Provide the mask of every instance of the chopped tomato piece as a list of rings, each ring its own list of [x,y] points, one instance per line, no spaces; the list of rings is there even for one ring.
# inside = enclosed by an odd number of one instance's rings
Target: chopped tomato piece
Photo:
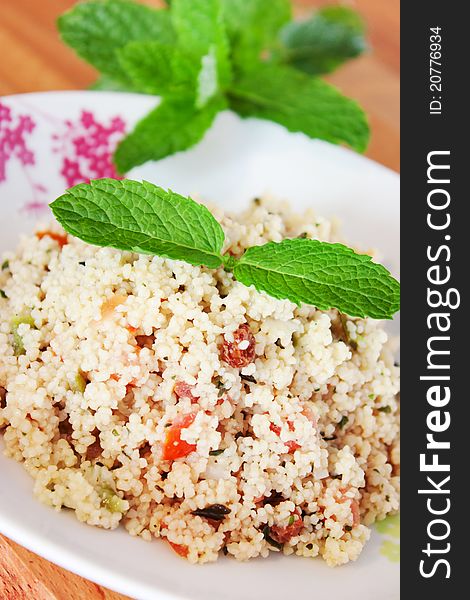
[[[196,444],[191,444],[181,439],[181,430],[188,427],[193,423],[197,413],[191,413],[176,418],[173,423],[168,429],[163,447],[162,458],[164,460],[173,460],[184,457],[196,450]]]
[[[194,395],[193,392],[194,386],[188,384],[184,382],[177,382],[174,387],[174,391],[178,398],[186,398],[190,399],[192,403],[197,403],[199,397]]]
[[[288,423],[288,427],[291,432],[292,432],[296,429],[295,428],[294,424],[290,421],[286,422]]]
[[[187,546],[173,543],[167,539],[167,540],[169,544],[176,553],[182,557],[186,558],[188,554],[189,550]]]
[[[41,231],[36,233],[36,238],[41,239],[46,236],[56,241],[60,247],[61,248],[67,244],[68,243],[68,239],[66,235],[46,230],[47,231]]]
[[[233,334],[234,342],[227,342],[225,338],[220,348],[220,359],[232,367],[237,368],[241,368],[245,367],[254,361],[255,357],[255,339],[248,324],[246,323],[240,325],[238,329]]]
[[[294,513],[296,518],[294,522],[290,525],[284,526],[273,525],[270,529],[270,534],[273,539],[278,542],[282,544],[283,543],[289,542],[292,537],[299,535],[303,527],[303,522],[302,518]]]
[[[353,519],[353,527],[359,526],[360,522],[360,514],[359,505],[358,501],[354,499],[355,500],[351,500],[351,504],[350,506]]]
[[[287,446],[289,453],[293,453],[294,452],[301,447],[296,441],[290,440],[285,442],[286,447]],[[280,436],[281,431],[281,427],[278,426],[272,423],[270,425],[270,430],[274,432],[277,436]],[[292,432],[292,430],[290,426],[290,422],[288,422],[289,426],[289,428]]]
[[[291,440],[286,442],[285,443],[285,444],[289,450],[289,453],[293,453],[294,452],[301,447],[297,442]]]

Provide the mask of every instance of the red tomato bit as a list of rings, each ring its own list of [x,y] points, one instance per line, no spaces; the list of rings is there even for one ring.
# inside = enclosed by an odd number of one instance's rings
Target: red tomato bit
[[[174,391],[178,398],[186,398],[190,399],[192,403],[197,403],[199,397],[194,395],[193,392],[194,386],[188,384],[184,382],[177,382],[174,387]]]
[[[196,444],[191,444],[181,439],[181,430],[190,426],[194,421],[197,413],[191,413],[177,417],[167,431],[165,441],[163,446],[162,459],[165,460],[173,460],[184,457],[196,450]]]
[[[38,239],[42,239],[44,237],[49,237],[57,242],[60,247],[61,248],[68,243],[68,239],[66,235],[57,233],[50,231],[46,230],[48,231],[44,231],[36,232],[36,236]]]
[[[219,351],[221,360],[225,362],[232,367],[237,368],[244,368],[255,360],[255,339],[247,323],[243,323],[233,334],[234,340],[233,342],[228,342],[224,339]]]
[[[176,553],[180,556],[186,558],[188,554],[189,550],[187,546],[176,544],[172,542],[167,539],[167,540],[169,544]]]
[[[283,526],[273,525],[270,530],[270,534],[273,539],[279,543],[283,544],[284,543],[289,542],[291,538],[299,535],[303,527],[303,521],[301,517],[295,513],[292,514],[296,516],[295,520],[291,525]]]

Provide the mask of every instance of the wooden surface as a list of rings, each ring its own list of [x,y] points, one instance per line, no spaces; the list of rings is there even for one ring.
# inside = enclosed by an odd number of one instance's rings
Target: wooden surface
[[[0,0],[0,95],[37,91],[86,88],[95,78],[95,72],[61,44],[55,29],[55,19],[62,12],[74,4],[74,0]],[[399,0],[358,0],[347,3],[356,7],[367,20],[371,52],[343,67],[329,79],[347,94],[360,102],[368,114],[372,130],[372,136],[367,155],[392,169],[399,170]],[[61,569],[0,536],[0,600],[124,600],[122,596]],[[297,0],[295,4],[299,13],[327,2],[320,0]],[[146,0],[147,4],[158,5],[158,0]]]

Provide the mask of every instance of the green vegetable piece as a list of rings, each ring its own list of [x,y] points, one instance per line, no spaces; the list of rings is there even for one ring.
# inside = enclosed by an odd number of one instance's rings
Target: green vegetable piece
[[[105,486],[99,490],[99,494],[101,498],[101,505],[105,508],[112,513],[123,513],[127,511],[127,502],[119,497],[111,487]]]
[[[222,454],[225,450],[226,449],[219,449],[215,450],[209,451],[209,456],[218,456]]]
[[[168,10],[155,10],[141,4],[125,0],[92,0],[77,4],[58,19],[58,27],[63,40],[77,52],[77,54],[103,73],[111,77],[127,84],[129,80],[118,59],[116,51],[131,41],[156,39],[164,43],[172,43],[175,39]]]
[[[340,421],[338,425],[339,428],[342,429],[345,427],[349,420],[347,416],[343,416]]]
[[[293,515],[292,514],[289,518],[288,525],[290,526],[294,524],[295,520],[295,516]]]
[[[1,268],[1,270],[5,270],[9,268],[9,262],[10,261],[6,260],[2,263]]]
[[[25,349],[23,340],[22,336],[18,333],[18,329],[21,324],[25,324],[30,326],[30,328],[35,328],[35,323],[30,313],[28,312],[24,312],[12,318],[10,324],[13,337],[13,343],[14,355],[16,356],[25,355]]]
[[[221,0],[224,18],[232,49],[232,61],[242,69],[249,69],[261,59],[263,50],[268,49],[275,44],[277,35],[282,26],[291,19],[291,4],[290,0],[230,0]]]
[[[392,411],[391,407],[388,404],[387,406],[379,407],[377,410],[386,414],[390,414]]]
[[[80,370],[76,373],[73,387],[73,391],[75,391],[83,394],[85,391],[87,383],[87,381],[82,372]]]
[[[347,6],[328,6],[322,8],[310,18],[306,20],[288,23],[282,30],[280,34],[281,47],[277,49],[276,58],[305,72],[314,75],[330,73],[347,60],[358,56],[368,48],[364,37],[365,27],[364,22],[357,12]]]
[[[224,231],[205,206],[170,191],[166,191],[150,183],[127,180],[102,179],[73,187],[50,205],[54,215],[66,231],[88,243],[146,254],[152,254],[188,262],[194,265],[204,265],[215,269],[223,262],[220,254],[224,239]]]
[[[115,163],[119,172],[126,173],[132,168],[151,160],[159,160],[180,151],[186,150],[200,141],[211,125],[217,113],[225,108],[226,104],[223,97],[214,98],[200,110],[195,107],[196,99],[183,96],[170,96],[164,99],[161,104],[139,122],[133,132],[126,137],[118,146],[114,156]]]
[[[287,239],[279,243],[271,242],[264,245],[249,248],[236,264],[233,270],[236,279],[248,286],[253,285],[257,290],[266,292],[273,297],[281,299],[287,298],[293,302],[312,304],[324,311],[333,307],[349,315],[363,317],[367,316],[379,319],[390,319],[399,308],[399,284],[382,265],[372,262],[370,256],[358,254],[346,246],[308,239]]]
[[[7,299],[7,296],[3,289],[0,289],[0,297],[5,299],[6,297]]]
[[[312,138],[317,138],[336,143],[345,143],[359,151],[365,151],[369,137],[369,130],[365,114],[356,102],[345,97],[334,87],[319,79],[312,78],[290,67],[271,64],[264,64],[244,74],[234,83],[229,92],[230,107],[243,117],[255,117],[275,121],[293,132],[302,132]]]

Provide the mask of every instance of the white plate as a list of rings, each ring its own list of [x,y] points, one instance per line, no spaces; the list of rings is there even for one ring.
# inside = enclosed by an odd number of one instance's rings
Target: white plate
[[[131,537],[123,530],[108,532],[81,524],[67,511],[57,513],[33,499],[31,480],[19,464],[0,456],[0,532],[48,559],[91,580],[140,600],[246,600],[283,600],[289,598],[329,597],[352,600],[396,600],[399,596],[399,567],[379,552],[385,539],[376,532],[358,560],[343,567],[330,569],[322,561],[279,556],[242,563],[227,559],[206,566],[192,566],[177,556],[162,542],[147,543]],[[378,247],[386,264],[397,274],[399,261],[399,179],[397,174],[348,150],[288,132],[275,124],[253,120],[242,121],[229,112],[220,115],[202,143],[190,151],[135,170],[130,176],[146,179],[184,194],[197,194],[231,210],[238,210],[253,197],[267,193],[289,200],[298,210],[313,205],[320,215],[340,217],[348,241],[366,248]],[[124,128],[128,129],[155,104],[155,98],[137,95],[88,92],[50,92],[9,97],[0,99],[0,252],[15,247],[20,233],[30,230],[35,221],[49,218],[47,204],[81,178],[107,176],[112,172],[109,156]]]

